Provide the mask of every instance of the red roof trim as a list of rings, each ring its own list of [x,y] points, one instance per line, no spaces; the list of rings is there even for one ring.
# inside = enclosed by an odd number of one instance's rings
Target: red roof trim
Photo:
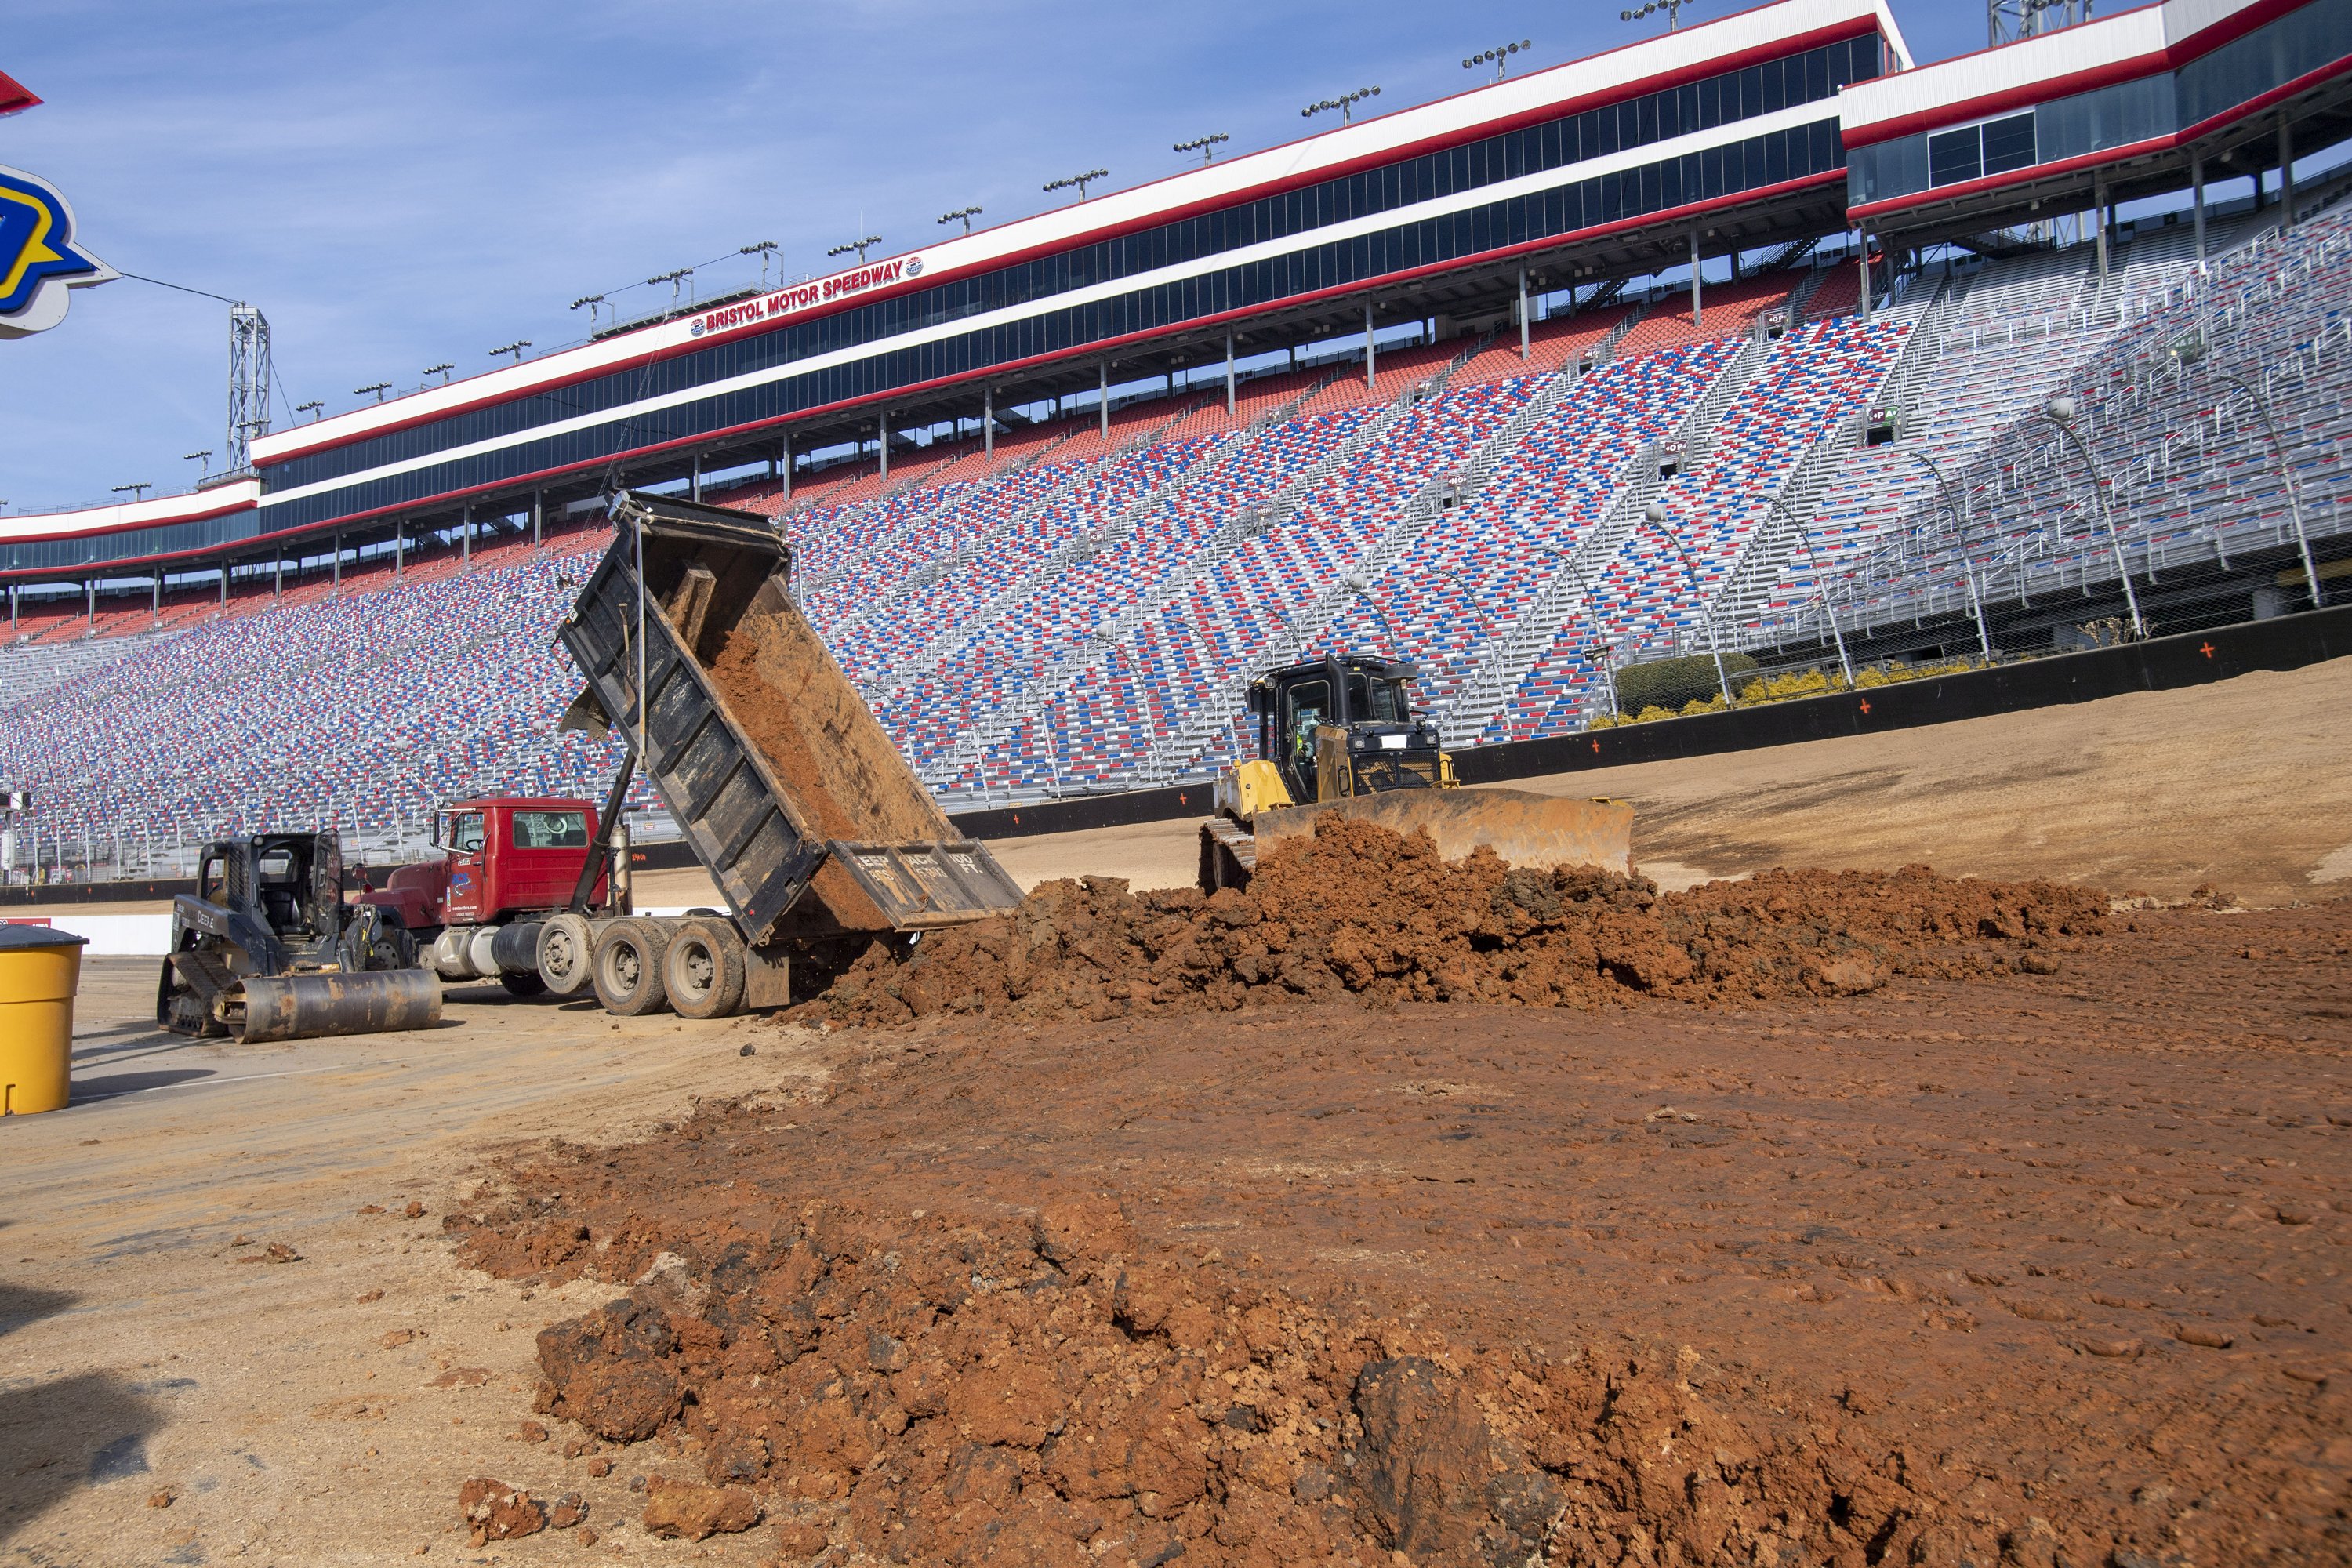
[[[411,512],[457,501],[467,495],[544,482],[558,476],[709,443],[752,431],[778,428],[853,408],[873,406],[910,394],[988,379],[1007,372],[1060,361],[1095,357],[1106,349],[1166,335],[1176,326],[1153,329],[960,375],[941,377],[867,397],[844,400],[777,418],[756,421],[509,478],[490,487],[468,487],[304,525],[283,532],[299,532]],[[1184,330],[1210,327],[1330,298],[1341,298],[1471,265],[1492,262],[1556,247],[1564,242],[1601,237],[1648,226],[1675,222],[1752,202],[1843,181],[1843,170],[1833,170],[1698,203],[1427,266],[1286,299],[1277,305],[1223,312],[1180,323]]]
[[[289,449],[270,458],[266,466],[435,423],[479,409],[554,391],[723,343],[772,332],[904,294],[974,276],[1360,173],[1705,79],[1878,30],[1874,16],[1866,14],[1842,22],[1574,98],[1437,135],[1339,163],[1276,179],[954,268],[925,273],[921,278],[860,293],[775,321],[751,324],[532,384],[512,392],[493,394],[346,436]]]

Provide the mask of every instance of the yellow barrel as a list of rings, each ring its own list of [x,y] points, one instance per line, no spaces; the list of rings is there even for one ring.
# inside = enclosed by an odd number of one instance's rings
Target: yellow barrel
[[[68,1103],[70,1043],[81,950],[87,939],[44,926],[0,923],[0,1114],[21,1114],[62,1109]]]

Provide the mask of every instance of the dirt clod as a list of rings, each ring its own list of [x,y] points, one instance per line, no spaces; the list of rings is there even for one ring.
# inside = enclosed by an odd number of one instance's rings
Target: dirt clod
[[[547,1527],[547,1510],[528,1493],[489,1478],[480,1478],[464,1482],[459,1490],[459,1505],[463,1521],[472,1528],[472,1544],[478,1546],[491,1541],[513,1539],[534,1534]]]
[[[539,1360],[547,1378],[536,1409],[577,1423],[605,1439],[632,1443],[650,1436],[677,1411],[685,1388],[669,1359],[677,1342],[660,1308],[625,1298],[581,1319],[550,1327],[538,1335]]]
[[[656,1476],[648,1480],[643,1521],[649,1533],[665,1538],[701,1541],[718,1533],[740,1533],[757,1525],[763,1512],[757,1496],[743,1488],[708,1486]]]

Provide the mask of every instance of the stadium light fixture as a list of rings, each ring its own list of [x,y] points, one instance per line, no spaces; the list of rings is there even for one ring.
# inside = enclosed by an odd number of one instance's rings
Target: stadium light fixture
[[[857,255],[860,266],[866,262],[868,248],[882,244],[881,237],[869,235],[856,240],[835,246],[827,249],[825,254],[828,258],[837,258],[854,252]]]
[[[1382,89],[1376,85],[1346,93],[1336,99],[1325,100],[1303,108],[1301,113],[1303,118],[1309,118],[1318,113],[1337,109],[1343,113],[1343,123],[1350,123],[1352,119],[1352,108],[1356,103],[1379,95]]]
[[[1728,684],[1716,632],[1715,617],[1707,606],[1694,563],[1678,534],[1670,526],[1668,510],[1662,501],[1653,500],[1645,508],[1642,517],[1645,524],[1656,530],[1674,546],[1685,567],[1696,605],[1706,625],[1710,649],[1717,672],[1719,685],[1727,710],[1734,701]]]
[[[374,394],[377,403],[381,404],[383,400],[383,393],[393,384],[387,381],[372,384],[353,389],[354,395],[367,395],[371,393]]]
[[[531,340],[518,340],[508,344],[497,346],[486,353],[492,357],[506,354],[513,354],[513,363],[519,365],[523,349],[532,346]]]
[[[591,327],[592,334],[595,330],[598,307],[607,302],[603,293],[578,298],[571,303],[569,309],[575,310],[585,307],[591,310]]]
[[[745,256],[759,255],[761,266],[761,289],[766,289],[768,271],[771,258],[779,247],[776,241],[766,240],[739,247],[738,254]]]
[[[971,219],[983,212],[982,205],[974,205],[952,210],[940,216],[937,221],[941,226],[951,222],[961,221],[965,233],[971,233]]]
[[[1631,22],[1644,19],[1662,11],[1668,15],[1670,34],[1678,28],[1678,12],[1681,5],[1689,0],[1650,0],[1647,4],[1636,8],[1621,11],[1621,21]]]
[[[2254,384],[2234,373],[2208,363],[2208,346],[2201,335],[2190,334],[2171,344],[2167,353],[2185,370],[2206,364],[2215,374],[2245,394],[2255,405],[2274,454],[2290,503],[2290,513],[2314,608],[2324,606],[2324,599],[2306,531],[2298,487],[2267,397]]]
[[[443,376],[445,385],[449,384],[450,373],[455,369],[454,364],[448,362],[445,362],[425,368],[421,374],[427,376],[437,374]]]
[[[296,405],[295,412],[299,414],[307,412],[315,415],[324,408],[324,403],[320,400],[313,400]]]
[[[1498,83],[1506,79],[1508,56],[1531,49],[1531,40],[1523,40],[1485,50],[1460,62],[1464,69],[1473,69],[1488,63],[1493,63],[1496,68],[1495,80]]]
[[[2061,394],[2047,399],[2042,414],[2075,450],[2092,479],[2094,496],[2110,537],[2110,545],[2128,609],[2133,637],[2145,638],[2146,626],[2106,500],[2106,481],[2088,447],[2074,426],[2077,410],[2074,397]]]
[[[1230,141],[1230,137],[1224,133],[1213,133],[1174,144],[1171,151],[1180,153],[1199,151],[1203,152],[1203,166],[1213,162],[1215,145]]]
[[[1047,182],[1040,188],[1048,195],[1063,189],[1076,188],[1078,192],[1078,199],[1082,202],[1087,198],[1087,185],[1091,182],[1108,177],[1108,170],[1098,167],[1077,174]]]
[[[113,493],[132,493],[135,501],[143,498],[143,490],[154,487],[152,482],[138,482],[112,487]]]
[[[672,286],[672,310],[677,309],[681,283],[692,278],[696,269],[689,266],[648,278],[646,281],[648,287],[667,282]]]
[[[204,449],[184,455],[184,460],[192,460],[200,461],[204,466],[204,472],[209,474],[209,459],[215,454],[210,449]]]

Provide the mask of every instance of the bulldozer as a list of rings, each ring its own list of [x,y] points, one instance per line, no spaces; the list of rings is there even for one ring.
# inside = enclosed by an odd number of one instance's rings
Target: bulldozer
[[[1433,720],[1411,705],[1417,668],[1407,662],[1334,653],[1265,672],[1246,688],[1247,708],[1255,726],[1257,757],[1223,769],[1214,784],[1213,814],[1201,828],[1200,886],[1204,892],[1248,886],[1261,853],[1288,839],[1312,834],[1320,816],[1333,813],[1376,822],[1404,834],[1425,830],[1445,858],[1460,858],[1484,845],[1514,868],[1589,867],[1630,873],[1633,809],[1622,800],[1555,798],[1516,790],[1461,787]]]
[[[176,1033],[255,1043],[435,1026],[442,1016],[442,994],[437,978],[419,967],[414,942],[380,908],[343,902],[343,861],[337,834],[320,832],[265,834],[209,842],[197,858],[197,891],[174,898],[171,945],[158,983],[157,1024]]]

